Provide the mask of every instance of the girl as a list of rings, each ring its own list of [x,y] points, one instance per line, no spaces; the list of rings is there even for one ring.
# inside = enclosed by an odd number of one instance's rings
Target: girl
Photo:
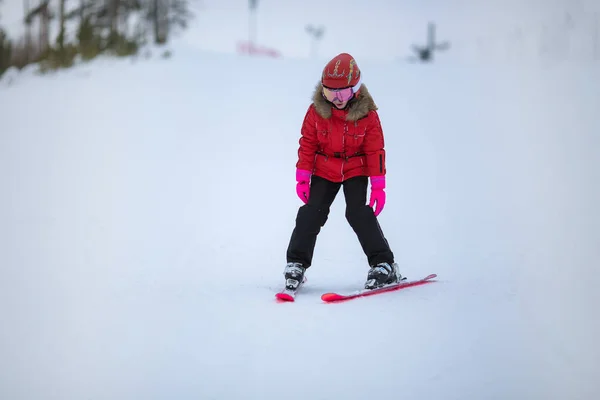
[[[327,220],[331,205],[342,186],[346,203],[346,219],[356,234],[370,266],[365,287],[371,289],[402,280],[392,252],[377,220],[385,204],[385,180],[386,170],[385,161],[384,138],[376,106],[365,85],[361,83],[361,72],[354,58],[349,53],[341,53],[328,62],[324,69],[303,122],[296,167],[297,195],[305,204],[299,208],[287,251],[287,264],[284,270],[287,290],[296,290],[303,280],[306,269],[311,266],[317,236]],[[369,205],[365,205],[369,178],[371,186]]]

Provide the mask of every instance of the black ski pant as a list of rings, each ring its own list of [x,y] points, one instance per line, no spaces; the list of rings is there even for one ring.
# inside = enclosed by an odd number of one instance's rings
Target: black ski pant
[[[365,175],[349,179],[341,183],[336,183],[314,175],[311,179],[309,202],[299,208],[287,251],[287,262],[298,262],[307,268],[311,266],[317,237],[328,218],[331,206],[342,185],[346,203],[346,219],[356,234],[370,266],[382,262],[394,263],[394,256],[391,250],[371,207],[366,204],[367,196],[368,179]]]

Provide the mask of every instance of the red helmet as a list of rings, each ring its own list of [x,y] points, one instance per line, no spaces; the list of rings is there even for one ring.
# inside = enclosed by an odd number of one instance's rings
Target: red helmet
[[[323,70],[321,82],[323,86],[333,89],[337,89],[358,86],[360,79],[360,70],[354,58],[349,53],[341,53],[329,61]]]

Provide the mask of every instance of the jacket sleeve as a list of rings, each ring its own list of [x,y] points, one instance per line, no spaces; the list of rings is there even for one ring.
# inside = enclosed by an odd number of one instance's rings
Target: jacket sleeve
[[[313,108],[311,104],[306,114],[301,129],[301,136],[299,140],[298,160],[296,166],[299,169],[307,170],[312,172],[314,167],[316,153],[318,148],[318,142],[315,122],[313,114]]]
[[[384,147],[384,136],[379,117],[377,111],[370,111],[371,115],[369,117],[370,121],[367,127],[363,144],[363,149],[366,159],[366,171],[368,176],[384,176],[386,173],[386,153]]]

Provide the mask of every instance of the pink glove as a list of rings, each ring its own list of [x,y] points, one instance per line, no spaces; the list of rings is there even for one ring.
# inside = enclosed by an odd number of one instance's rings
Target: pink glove
[[[376,202],[376,207],[374,212],[376,217],[380,214],[384,207],[386,198],[386,195],[384,191],[385,185],[385,176],[373,176],[370,178],[371,186],[371,191],[369,207],[373,207]]]
[[[306,204],[308,201],[310,188],[309,184],[310,182],[311,172],[307,170],[296,169],[296,182],[297,180],[296,190],[298,197]]]

